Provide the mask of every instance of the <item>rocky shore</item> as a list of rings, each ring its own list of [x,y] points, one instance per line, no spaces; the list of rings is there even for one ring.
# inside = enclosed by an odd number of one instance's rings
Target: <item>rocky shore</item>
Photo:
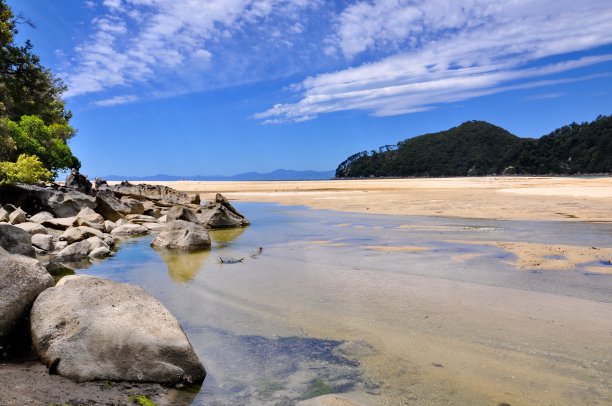
[[[247,226],[249,222],[219,193],[213,201],[202,203],[199,195],[192,196],[164,186],[134,185],[127,182],[112,186],[98,178],[94,185],[78,172],[72,172],[63,187],[55,184],[48,186],[18,184],[0,187],[0,362],[23,360],[30,363],[37,356],[50,372],[77,382],[101,381],[157,383],[169,386],[201,383],[207,373],[176,319],[161,303],[137,286],[83,275],[74,275],[74,270],[113,255],[116,243],[120,240],[152,233],[158,234],[151,244],[157,250],[197,250],[210,249],[209,229]]]

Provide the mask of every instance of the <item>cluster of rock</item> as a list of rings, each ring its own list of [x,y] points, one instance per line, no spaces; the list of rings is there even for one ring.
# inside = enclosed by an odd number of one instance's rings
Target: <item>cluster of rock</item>
[[[207,249],[210,245],[209,228],[242,227],[250,223],[219,193],[213,202],[201,205],[199,195],[191,196],[164,186],[134,185],[126,182],[113,186],[97,178],[95,189],[84,175],[74,172],[67,179],[65,187],[58,186],[14,185],[0,187],[0,359],[10,357],[21,347],[33,345],[41,359],[49,367],[49,371],[80,381],[95,380],[122,380],[165,383],[202,382],[206,372],[175,318],[158,301],[136,286],[85,276],[66,276],[54,287],[52,272],[87,261],[96,261],[112,255],[114,244],[120,239],[154,233],[159,233],[150,245],[157,248],[176,250]]]

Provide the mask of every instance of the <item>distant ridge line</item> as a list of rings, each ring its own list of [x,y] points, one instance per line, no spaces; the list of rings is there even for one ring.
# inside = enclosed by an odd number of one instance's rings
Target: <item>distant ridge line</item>
[[[273,181],[314,180],[324,180],[333,179],[335,175],[335,170],[321,171],[310,170],[302,171],[279,169],[274,171],[265,173],[253,172],[247,172],[229,176],[217,175],[204,175],[182,176],[162,174],[143,176],[109,175],[102,178],[111,181],[122,181],[126,180],[135,181],[179,181],[183,180],[188,181]]]

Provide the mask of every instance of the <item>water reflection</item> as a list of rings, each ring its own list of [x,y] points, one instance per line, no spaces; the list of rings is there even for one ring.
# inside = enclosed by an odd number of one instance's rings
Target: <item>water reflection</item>
[[[211,239],[216,246],[222,247],[227,245],[242,235],[246,231],[246,227],[242,227],[243,228],[221,229],[213,230],[209,231]]]
[[[155,250],[161,257],[167,267],[170,278],[174,281],[180,284],[185,284],[191,282],[195,277],[206,261],[209,257],[211,252],[210,250],[206,250],[194,252],[187,252],[164,250]]]

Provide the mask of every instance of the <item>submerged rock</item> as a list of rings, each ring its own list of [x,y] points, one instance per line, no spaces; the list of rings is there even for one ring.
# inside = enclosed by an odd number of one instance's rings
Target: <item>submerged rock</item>
[[[58,285],[43,292],[35,302],[31,312],[31,331],[34,345],[42,361],[50,368],[50,372],[79,381],[101,380],[155,382],[167,384],[203,382],[206,372],[177,321],[163,305],[140,287],[87,276],[69,276],[63,278]]]
[[[203,225],[182,220],[175,220],[168,223],[156,238],[151,242],[151,246],[156,248],[186,250],[193,250],[204,249],[210,247],[211,241],[207,230]]]
[[[12,254],[25,255],[23,256],[34,257],[35,253],[32,244],[32,237],[30,233],[16,226],[5,223],[0,223],[0,247]]]

